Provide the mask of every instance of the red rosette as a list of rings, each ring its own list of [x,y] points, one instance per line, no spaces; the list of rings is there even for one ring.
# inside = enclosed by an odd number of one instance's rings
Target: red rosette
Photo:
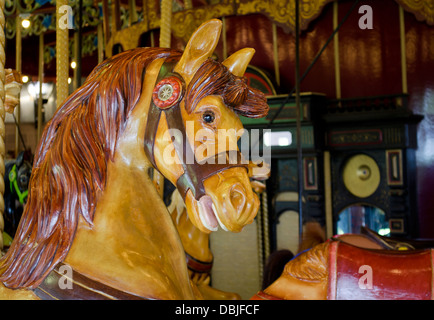
[[[159,81],[153,91],[153,99],[154,103],[158,108],[163,109],[167,109],[173,106],[179,99],[181,95],[181,84],[178,78],[174,76],[170,76]]]

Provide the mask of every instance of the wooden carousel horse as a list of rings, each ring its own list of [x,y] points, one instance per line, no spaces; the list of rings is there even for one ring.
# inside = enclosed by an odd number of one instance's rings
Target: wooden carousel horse
[[[434,299],[434,288],[431,283],[434,278],[434,255],[432,241],[424,240],[411,240],[392,237],[384,237],[363,226],[360,234],[350,234],[336,235],[326,242],[321,241],[324,235],[323,228],[317,223],[312,223],[305,231],[303,249],[298,256],[286,263],[279,278],[256,294],[252,299],[264,300],[339,299],[376,299],[380,300],[399,299]]]
[[[192,36],[184,52],[162,48],[139,48],[123,52],[99,64],[81,87],[64,102],[47,125],[37,149],[30,180],[28,199],[13,243],[0,262],[0,299],[190,299],[201,298],[201,294],[189,279],[184,249],[172,220],[148,173],[148,169],[153,166],[176,186],[184,200],[189,218],[203,232],[208,233],[220,226],[236,233],[253,221],[259,207],[259,199],[252,190],[245,164],[212,161],[228,155],[215,152],[216,147],[229,141],[218,141],[217,129],[243,130],[237,114],[259,118],[267,114],[268,106],[264,94],[245,85],[243,74],[253,54],[253,49],[242,49],[220,63],[210,58],[218,42],[222,25],[220,20],[210,20],[200,26]],[[187,121],[194,125],[191,134],[186,134]],[[202,130],[202,139],[194,140],[198,130]],[[227,150],[240,154],[237,147]]]
[[[213,255],[209,247],[209,233],[203,232],[193,225],[188,217],[184,203],[182,198],[176,189],[172,195],[172,200],[168,210],[179,233],[185,252],[188,271],[192,282],[196,285],[198,289],[201,293],[204,299],[209,300],[240,300],[241,298],[237,293],[225,292],[217,289],[210,286],[210,277],[213,264]]]
[[[213,255],[210,249],[210,240],[209,233],[200,231],[190,220],[187,214],[183,199],[177,190],[172,193],[170,203],[168,210],[179,233],[185,251],[188,269],[191,280],[195,283],[205,300],[240,300],[241,296],[236,293],[222,291],[210,286],[211,275],[211,271],[213,264]],[[269,164],[265,165],[264,170],[259,169],[256,163],[250,162],[248,166],[249,168],[249,176],[251,180],[251,185],[255,192],[260,193],[265,190],[265,184],[261,182],[269,178]],[[259,170],[252,170],[254,168]]]
[[[423,241],[384,237],[366,227],[362,227],[361,234],[350,234],[336,235],[326,242],[314,245],[312,249],[307,249],[286,264],[280,277],[266,288],[256,294],[253,299],[277,300],[282,299],[357,299],[376,299],[380,300],[399,299],[434,299],[434,288],[431,283],[434,278],[434,250],[431,245],[432,241]],[[313,239],[317,231],[314,227],[307,238]]]
[[[13,113],[15,108],[19,102],[19,95],[21,90],[22,84],[21,74],[17,71],[12,69],[5,69],[5,102],[4,100],[5,111],[9,113]],[[9,234],[3,232],[5,227],[5,223],[3,215],[0,212],[0,249],[3,249],[3,244],[10,242],[11,238]],[[7,199],[8,188],[8,184],[6,181],[5,186],[5,209],[7,210],[8,206]],[[6,168],[4,178],[8,180],[8,168]],[[10,232],[8,220],[6,223],[6,227]],[[23,188],[21,192],[25,192]],[[7,212],[4,213],[7,215]]]
[[[4,233],[5,231],[12,239],[14,236],[19,223],[28,194],[28,185],[32,169],[31,160],[28,152],[21,152],[15,160],[6,161],[5,168],[5,191],[4,195],[5,209],[4,215],[5,225]]]
[[[369,249],[390,250],[409,250],[434,248],[434,240],[412,240],[404,238],[383,236],[372,230],[364,226],[362,226],[359,234],[345,234],[332,236],[334,239],[363,248]],[[309,249],[316,245],[326,241],[325,232],[324,228],[317,222],[313,221],[305,223],[304,228],[302,241],[298,253]]]
[[[9,113],[13,113],[15,108],[19,102],[19,96],[22,86],[21,73],[15,70],[11,69],[5,69],[5,111]]]
[[[279,299],[296,300],[306,299],[373,300],[417,300],[434,299],[433,274],[434,249],[400,251],[394,250],[366,249],[341,241],[333,239],[313,248],[301,254],[286,264],[285,268],[282,274],[276,281],[263,291],[257,293],[252,299],[281,300]]]

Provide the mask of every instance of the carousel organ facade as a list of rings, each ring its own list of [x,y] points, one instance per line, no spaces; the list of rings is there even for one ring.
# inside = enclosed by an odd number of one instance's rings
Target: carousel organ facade
[[[208,297],[249,299],[264,288],[264,276],[273,253],[284,249],[296,254],[307,244],[309,238],[324,241],[338,235],[374,232],[378,239],[412,243],[423,238],[430,249],[434,233],[433,205],[431,199],[434,162],[431,142],[434,134],[432,123],[434,98],[431,71],[434,67],[433,29],[434,11],[427,1],[403,0],[368,1],[349,0],[271,1],[246,0],[238,1],[143,1],[50,1],[10,1],[3,4],[5,19],[5,66],[24,75],[19,104],[14,114],[7,114],[5,120],[5,160],[13,162],[23,150],[33,157],[47,123],[70,94],[80,88],[95,67],[104,60],[138,47],[158,47],[185,50],[194,32],[206,21],[219,18],[221,26],[212,57],[215,61],[223,61],[242,48],[254,48],[255,52],[243,74],[246,84],[265,95],[269,108],[268,114],[261,118],[239,117],[247,133],[256,130],[268,133],[250,144],[262,151],[265,144],[271,149],[270,176],[260,178],[261,188],[255,190],[260,203],[256,218],[239,233],[231,233],[220,229],[200,238],[208,249],[195,256],[197,247],[183,242],[187,257],[189,275],[200,285],[208,286],[202,293]],[[174,184],[154,169],[150,174],[159,195],[174,213],[174,222],[183,221],[182,201],[174,203]],[[13,235],[3,234],[4,254],[13,240]],[[334,294],[328,296],[339,297],[339,287]],[[336,249],[332,245],[327,253]]]

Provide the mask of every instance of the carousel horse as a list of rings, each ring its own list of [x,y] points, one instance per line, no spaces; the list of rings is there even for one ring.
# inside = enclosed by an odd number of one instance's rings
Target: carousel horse
[[[434,288],[431,283],[434,276],[434,252],[431,241],[423,241],[384,237],[363,226],[360,234],[350,234],[336,235],[328,240],[302,252],[293,259],[287,262],[279,278],[266,288],[256,294],[252,299],[278,300],[283,299],[294,300],[309,299],[333,299],[353,300],[372,299],[379,300],[402,299],[434,299]],[[315,234],[317,230],[313,227],[310,231]],[[316,238],[312,234],[306,238]]]
[[[225,292],[217,289],[210,286],[210,281],[211,271],[213,264],[213,255],[209,247],[209,234],[201,231],[193,225],[188,217],[183,200],[178,191],[176,189],[172,195],[171,202],[168,210],[179,233],[185,252],[188,271],[191,281],[195,284],[205,300],[240,300],[241,298],[237,293]]]
[[[4,103],[5,111],[9,113],[13,113],[15,108],[19,102],[19,95],[21,90],[22,84],[22,79],[21,75],[18,71],[11,69],[5,69],[5,84],[4,88],[5,92],[5,99]],[[4,242],[10,242],[11,238],[7,233],[4,233],[5,223],[3,215],[0,212],[0,249],[3,249]],[[7,199],[5,199],[5,209],[7,210],[8,206]],[[7,183],[6,181],[6,187],[4,191],[6,195],[8,192]],[[8,179],[7,167],[4,177]],[[2,151],[5,155],[4,145]],[[23,188],[19,192],[25,192]],[[10,231],[7,224],[6,228]]]
[[[187,215],[184,202],[178,191],[175,189],[172,194],[168,210],[179,233],[185,251],[188,269],[190,277],[206,300],[241,300],[240,294],[222,291],[210,286],[211,275],[211,271],[213,264],[213,255],[210,249],[210,240],[209,233],[203,232],[193,225]],[[249,176],[251,180],[251,185],[255,192],[260,193],[264,191],[266,187],[263,181],[269,178],[269,164],[264,165],[264,171],[257,167],[257,163],[249,162]]]
[[[360,229],[360,233],[356,234],[342,234],[333,236],[334,239],[363,248],[369,249],[390,250],[409,250],[434,248],[434,240],[413,240],[396,237],[389,237],[383,236],[363,225]],[[326,241],[325,230],[318,222],[313,221],[305,223],[303,233],[302,242],[300,245],[298,253],[311,248],[318,244],[322,243]]]
[[[194,299],[203,297],[190,280],[183,246],[167,209],[148,174],[151,165],[177,187],[184,201],[190,220],[201,232],[210,233],[220,226],[236,233],[254,220],[260,201],[251,188],[246,166],[242,161],[216,161],[234,154],[240,156],[234,135],[220,142],[216,133],[219,129],[243,130],[238,114],[252,118],[265,116],[269,109],[265,96],[260,92],[247,86],[243,74],[253,54],[254,49],[241,49],[220,63],[210,58],[219,40],[222,22],[215,19],[204,23],[194,32],[184,51],[162,48],[138,48],[123,52],[99,64],[91,73],[83,85],[67,98],[46,126],[36,151],[29,187],[28,199],[12,245],[0,261],[0,299]],[[217,146],[226,146],[226,152],[216,153]],[[201,139],[195,139],[198,130],[202,131]],[[187,127],[193,131],[186,135]]]
[[[252,299],[267,300],[336,299],[354,300],[371,299],[381,300],[400,299],[434,299],[434,288],[431,283],[434,276],[433,265],[434,261],[433,242],[429,240],[411,240],[394,237],[384,237],[366,227],[361,227],[361,234],[346,234],[333,236],[330,240],[322,242],[323,230],[318,224],[313,223],[307,230],[307,234],[302,238],[307,241],[302,252],[293,259],[286,263],[280,276],[273,282],[262,288]],[[313,245],[311,249],[307,244]]]
[[[15,233],[23,211],[23,208],[27,199],[28,191],[28,185],[31,173],[32,166],[27,152],[21,152],[18,156],[16,160],[10,160],[5,162],[5,191],[4,195],[5,209],[4,215],[5,227],[4,231],[12,238],[15,236]]]
[[[319,299],[338,300],[421,300],[434,299],[434,290],[432,285],[434,249],[414,250],[392,250],[370,249],[362,248],[340,240],[332,239],[317,246],[301,254],[286,264],[283,272],[279,278],[264,290],[257,293],[252,299],[279,300],[299,300],[306,299],[315,300]]]

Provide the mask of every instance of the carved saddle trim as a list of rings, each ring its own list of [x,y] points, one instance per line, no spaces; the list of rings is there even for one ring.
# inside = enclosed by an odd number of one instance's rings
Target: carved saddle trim
[[[44,300],[148,300],[148,299],[128,293],[122,291],[89,278],[79,273],[71,268],[72,274],[70,277],[60,272],[59,268],[65,264],[61,263],[55,267],[51,273],[46,277],[39,287],[33,290],[38,297]],[[60,283],[65,284],[65,282],[69,282],[72,286],[65,285],[65,289],[60,287]]]

